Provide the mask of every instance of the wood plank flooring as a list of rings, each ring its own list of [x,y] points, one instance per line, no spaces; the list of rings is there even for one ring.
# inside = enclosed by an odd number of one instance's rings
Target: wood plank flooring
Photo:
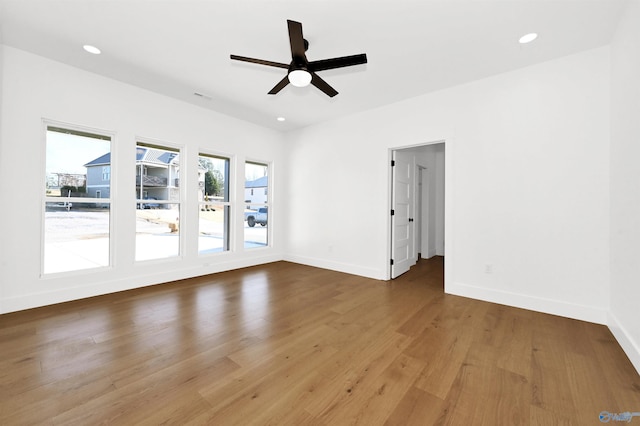
[[[5,425],[152,425],[165,424],[198,425],[580,425],[601,424],[597,416],[603,411],[616,413],[640,411],[640,378],[606,327],[444,294],[442,257],[420,261],[410,272],[389,283],[285,262],[281,262],[0,316],[0,424]]]

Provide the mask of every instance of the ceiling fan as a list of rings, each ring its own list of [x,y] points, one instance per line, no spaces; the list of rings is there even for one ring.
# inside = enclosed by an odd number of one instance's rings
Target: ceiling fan
[[[288,74],[267,93],[272,95],[276,94],[290,83],[297,87],[303,87],[312,84],[330,97],[333,97],[339,93],[315,73],[320,71],[363,64],[367,64],[367,59],[366,54],[361,54],[314,61],[308,61],[305,53],[309,46],[308,41],[303,38],[302,27],[302,23],[287,19],[292,59],[291,63],[289,64],[245,57],[231,54],[230,59],[287,69],[288,69]]]

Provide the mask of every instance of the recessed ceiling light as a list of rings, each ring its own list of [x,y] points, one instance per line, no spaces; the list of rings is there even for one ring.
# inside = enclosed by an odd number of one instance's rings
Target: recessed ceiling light
[[[538,34],[536,33],[530,33],[523,36],[519,39],[519,43],[524,44],[529,43],[535,40],[538,36]]]
[[[283,122],[284,120],[285,122],[285,117],[277,117],[277,121]]]
[[[94,46],[90,45],[84,45],[83,47],[85,51],[86,51],[90,53],[95,54],[97,55],[101,53],[101,50]]]

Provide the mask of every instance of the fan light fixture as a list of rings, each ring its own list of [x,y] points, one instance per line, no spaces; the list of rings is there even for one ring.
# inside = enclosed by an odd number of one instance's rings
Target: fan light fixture
[[[300,87],[305,87],[311,83],[312,77],[311,75],[307,70],[298,69],[292,71],[288,73],[288,77],[289,81],[293,86]]]
[[[287,73],[267,94],[274,95],[280,92],[284,88],[291,83],[293,86],[304,87],[311,84],[330,97],[336,96],[338,92],[320,77],[317,73],[321,71],[352,66],[356,65],[367,64],[367,59],[366,54],[361,54],[327,59],[315,61],[309,61],[306,57],[306,52],[309,46],[308,41],[303,38],[302,27],[302,23],[287,19],[292,60],[289,64],[235,55],[231,54],[229,59],[286,69]]]

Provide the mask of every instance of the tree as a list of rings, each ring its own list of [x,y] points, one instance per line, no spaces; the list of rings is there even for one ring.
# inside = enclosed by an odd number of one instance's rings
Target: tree
[[[222,196],[225,191],[225,180],[223,175],[220,170],[214,169],[216,170],[212,170],[212,175],[213,173],[214,180],[216,183],[216,188],[215,195],[218,196]]]
[[[205,195],[210,196],[215,196],[219,194],[220,188],[219,184],[212,171],[208,170],[205,174]]]
[[[199,157],[199,164],[202,169],[206,170],[205,177],[205,196],[219,196],[223,194],[225,190],[225,179],[223,173],[215,167],[211,159],[204,157]]]

